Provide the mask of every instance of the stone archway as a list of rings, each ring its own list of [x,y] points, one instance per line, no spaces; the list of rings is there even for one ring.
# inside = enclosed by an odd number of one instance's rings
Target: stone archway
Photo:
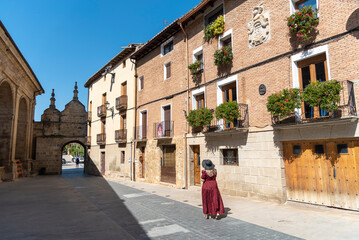
[[[27,161],[28,156],[26,156],[27,151],[26,150],[27,136],[28,130],[27,132],[28,124],[28,109],[26,100],[22,97],[19,104],[18,116],[17,129],[16,144],[15,155],[15,159],[20,161],[24,170],[27,170]]]
[[[10,152],[12,128],[13,112],[13,99],[12,90],[9,83],[3,81],[0,85],[0,123],[1,121],[0,128],[0,167],[5,167],[5,172],[9,172],[11,170],[10,157]],[[1,172],[0,175],[1,178]]]
[[[84,161],[82,165],[82,162],[78,167],[85,169],[85,165],[86,166],[88,161],[86,160],[87,158],[87,152],[85,144],[81,141],[77,140],[69,140],[71,141],[66,141],[61,147],[61,158],[63,157],[64,149],[67,145],[75,144],[79,144],[83,149],[83,157]],[[63,172],[64,168],[65,167],[66,167],[68,163],[72,165],[72,166],[76,166],[75,165],[71,163],[73,162],[68,162],[64,165],[62,164],[62,169],[61,173]],[[82,157],[80,156],[75,156],[78,157]],[[68,160],[67,158],[66,161]],[[62,161],[60,162],[62,163]]]

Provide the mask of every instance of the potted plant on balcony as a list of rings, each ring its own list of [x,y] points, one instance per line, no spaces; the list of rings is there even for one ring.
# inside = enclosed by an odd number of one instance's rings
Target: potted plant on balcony
[[[193,110],[190,111],[186,118],[189,125],[197,130],[201,130],[203,127],[204,126],[209,125],[213,119],[213,116],[212,111],[205,107],[199,109]]]
[[[201,68],[202,62],[199,60],[196,61],[188,66],[188,69],[190,69],[191,73],[193,79],[197,79],[200,75],[202,71]]]
[[[276,116],[280,118],[281,119],[285,117],[289,116],[293,113],[296,108],[301,108],[302,96],[300,89],[294,88],[292,89],[284,89],[276,93],[271,94],[268,98],[267,105],[267,110],[273,115],[271,116]]]
[[[225,46],[227,47],[223,47],[220,49],[216,50],[216,51],[214,54],[214,61],[215,65],[219,66],[224,65],[225,65],[231,62],[233,58],[232,48],[229,46]]]
[[[339,83],[339,82],[335,80],[320,82],[313,82],[308,85],[304,90],[303,95],[304,101],[308,104],[313,107],[319,107],[329,112],[337,110],[340,100],[340,92],[343,88]]]
[[[218,36],[224,32],[224,17],[221,15],[217,17],[217,19],[210,24],[204,28],[204,39],[207,43],[208,42],[213,38]]]
[[[307,35],[319,24],[319,20],[317,16],[317,9],[312,10],[312,6],[302,6],[302,8],[298,11],[287,18],[287,25],[290,32],[291,33],[300,38],[305,39],[307,40],[311,38],[311,37]]]
[[[235,101],[230,101],[232,102],[227,102],[223,103],[218,106],[217,107],[215,111],[215,115],[217,119],[222,119],[226,122],[228,123],[232,123],[241,116],[238,103]]]

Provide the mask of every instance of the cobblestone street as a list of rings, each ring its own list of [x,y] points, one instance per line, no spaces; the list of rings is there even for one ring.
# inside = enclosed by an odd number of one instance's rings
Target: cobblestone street
[[[132,239],[298,239],[292,236],[230,217],[225,217],[220,220],[204,219],[201,208],[143,191],[116,182],[106,181],[100,177],[86,176],[82,174],[82,168],[64,170],[62,176],[44,176],[22,179],[15,182],[10,182],[0,185],[0,202],[2,217],[0,221],[0,233],[1,239]]]

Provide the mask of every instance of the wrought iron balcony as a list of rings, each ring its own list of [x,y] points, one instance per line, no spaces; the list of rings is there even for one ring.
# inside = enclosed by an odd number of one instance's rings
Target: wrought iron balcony
[[[137,126],[136,129],[136,140],[147,140],[147,126],[145,125],[140,125],[142,126]]]
[[[299,111],[293,113],[289,116],[285,118],[281,119],[277,116],[272,116],[272,123],[278,127],[282,125],[299,124],[313,123],[317,122],[330,121],[336,121],[340,119],[348,119],[353,118],[357,116],[355,93],[354,86],[353,82],[347,80],[345,81],[341,81],[339,82],[343,88],[340,93],[340,101],[338,105],[338,109],[334,111],[330,112],[325,111],[325,109],[321,109],[318,107],[314,108],[309,106],[307,106]]]
[[[116,109],[119,110],[126,110],[127,108],[127,99],[128,99],[127,95],[123,95],[117,98],[116,99]]]
[[[97,110],[97,116],[100,117],[106,117],[106,105],[102,105],[98,107]]]
[[[86,114],[88,114],[87,121],[90,122],[92,121],[92,112],[90,111]]]
[[[86,136],[85,143],[86,146],[91,146],[91,136]]]
[[[216,119],[215,116],[210,125],[206,126],[204,126],[203,131],[204,134],[215,133],[227,133],[230,131],[231,133],[236,132],[248,131],[249,123],[248,104],[237,104],[239,105],[240,117],[236,119],[231,123],[227,121],[224,121],[224,119]],[[211,110],[214,112],[214,109]]]
[[[119,129],[121,130],[116,130],[115,133],[115,141],[118,143],[123,143],[127,141],[127,129]]]
[[[173,136],[174,122],[172,121],[164,121],[160,122],[154,123],[154,138],[158,138],[156,139],[163,138],[172,138]]]
[[[102,145],[106,144],[106,134],[104,133],[100,133],[102,134],[97,134],[97,143],[98,145]]]

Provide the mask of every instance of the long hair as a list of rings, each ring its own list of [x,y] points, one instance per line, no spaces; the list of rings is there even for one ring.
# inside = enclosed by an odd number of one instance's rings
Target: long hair
[[[213,177],[216,173],[216,169],[215,168],[211,170],[206,170],[206,172],[208,176]]]

